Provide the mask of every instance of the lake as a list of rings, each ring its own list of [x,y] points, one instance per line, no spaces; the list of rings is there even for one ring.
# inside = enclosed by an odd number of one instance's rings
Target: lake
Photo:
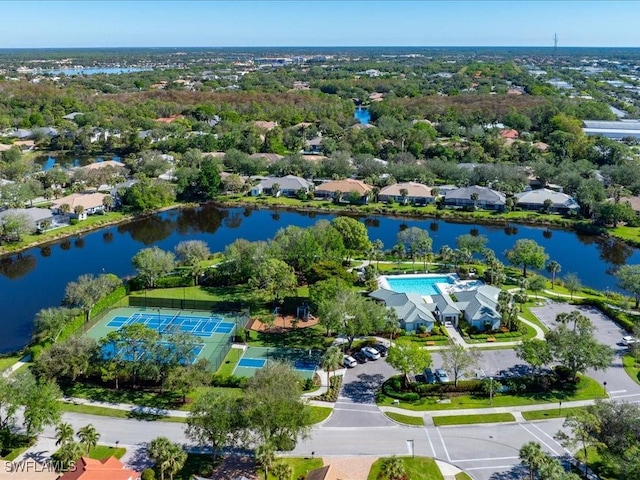
[[[101,163],[106,160],[111,160],[119,162],[122,160],[119,156],[113,156],[109,158],[86,156],[88,155],[80,156],[71,154],[60,154],[55,156],[40,156],[35,159],[35,163],[41,166],[41,171],[47,171],[57,166],[64,168],[82,167],[94,163]]]
[[[33,317],[41,308],[59,305],[67,283],[86,273],[99,274],[107,271],[124,277],[135,274],[130,260],[140,249],[154,245],[170,251],[180,242],[186,240],[204,240],[213,252],[222,250],[237,238],[244,238],[251,241],[270,239],[279,229],[288,225],[309,226],[321,219],[331,220],[335,215],[307,212],[270,211],[247,208],[218,208],[208,205],[196,208],[172,210],[124,224],[114,226],[0,258],[0,321],[3,331],[0,341],[0,352],[14,351],[26,345],[30,339]],[[456,237],[473,231],[488,237],[489,245],[503,261],[503,252],[521,238],[530,238],[544,246],[551,259],[559,261],[562,266],[561,276],[569,272],[575,272],[585,285],[598,289],[616,289],[615,278],[611,275],[617,266],[627,263],[640,263],[640,251],[614,240],[591,236],[580,236],[572,232],[519,225],[503,226],[476,225],[427,219],[405,219],[375,216],[360,217],[367,226],[371,239],[381,239],[388,250],[395,244],[397,233],[407,226],[416,226],[428,230],[433,240],[433,250],[438,251],[444,244],[454,246]]]

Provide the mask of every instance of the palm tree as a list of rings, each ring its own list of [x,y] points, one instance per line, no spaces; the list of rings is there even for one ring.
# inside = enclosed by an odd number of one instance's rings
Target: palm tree
[[[477,209],[477,203],[479,199],[479,194],[474,192],[470,195],[470,199],[474,202],[473,203],[474,210]]]
[[[271,192],[272,196],[276,197],[279,195],[280,189],[280,184],[278,183],[273,183],[272,185]]]
[[[264,476],[265,480],[269,479],[268,478],[268,473],[270,468],[272,467],[275,460],[275,453],[273,447],[268,443],[264,443],[256,447],[255,452],[255,457],[256,461],[261,467],[264,471],[265,475]]]
[[[79,217],[84,213],[85,209],[82,205],[78,205],[74,207],[74,213]]]
[[[294,473],[293,468],[290,464],[282,462],[278,462],[273,465],[273,469],[272,474],[279,480],[290,480]]]
[[[69,204],[65,203],[61,205],[60,204],[59,211],[62,212],[60,213],[64,215],[69,213],[71,209]]]
[[[551,274],[552,278],[551,277],[552,283],[552,288],[553,290],[554,286],[556,274],[561,272],[561,266],[558,261],[552,260],[546,266],[546,270]]]
[[[69,442],[73,441],[74,431],[72,427],[69,423],[61,423],[56,426],[56,441],[55,446],[63,446]]]
[[[327,385],[330,386],[330,374],[339,368],[342,362],[342,354],[338,346],[330,346],[326,351],[320,360],[320,364],[321,368],[327,372]]]
[[[539,443],[531,441],[522,446],[519,452],[519,456],[521,463],[529,468],[529,480],[535,480],[535,475],[537,470],[546,463],[547,457]]]
[[[378,239],[377,239],[372,242],[372,251],[373,257],[376,261],[376,269],[379,269],[379,262],[381,257],[383,253],[384,247],[382,240]]]
[[[172,442],[166,437],[157,437],[157,438],[148,443],[147,450],[148,457],[155,462],[161,476],[161,480],[165,479],[165,473],[168,469],[167,459],[172,456]]]
[[[100,437],[100,435],[92,424],[89,424],[79,429],[78,434],[79,440],[80,438],[80,443],[86,447],[86,454],[88,455],[90,450],[96,446]]]
[[[453,248],[452,250],[450,246],[444,245],[440,250],[439,255],[440,253],[440,258],[441,262],[443,262],[447,268],[453,257]]]
[[[497,310],[501,315],[501,321],[504,326],[508,326],[511,321],[511,313],[512,295],[507,291],[503,290],[499,292],[498,299]]]
[[[170,480],[173,480],[174,475],[178,473],[184,466],[187,459],[187,452],[184,451],[180,445],[175,444],[171,444],[168,456],[163,463],[164,468],[169,474]]]
[[[406,204],[406,200],[408,195],[408,190],[405,188],[401,188],[399,192],[402,198],[402,203],[403,205]]]
[[[83,447],[77,442],[71,440],[64,444],[60,449],[58,453],[58,456],[61,462],[65,465],[69,465],[73,462],[77,461],[83,455],[84,451]]]
[[[113,197],[110,195],[106,195],[103,199],[103,205],[107,211],[110,211],[113,206]]]
[[[406,471],[404,463],[402,459],[395,456],[394,456],[384,459],[381,468],[381,474],[384,479],[389,480],[402,480],[406,475]]]

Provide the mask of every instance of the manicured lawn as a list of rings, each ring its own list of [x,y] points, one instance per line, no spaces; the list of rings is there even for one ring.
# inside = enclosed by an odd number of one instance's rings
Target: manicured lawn
[[[242,350],[238,348],[231,348],[227,354],[224,360],[217,371],[216,370],[216,375],[223,377],[228,377],[232,375],[236,366],[238,362],[242,356]]]
[[[486,423],[515,422],[515,417],[510,413],[494,413],[490,414],[464,415],[438,416],[433,417],[433,421],[435,426],[460,425]]]
[[[408,425],[417,426],[424,426],[424,422],[422,417],[411,416],[399,414],[394,412],[385,412],[385,415],[396,422]]]
[[[149,414],[137,414],[129,411],[88,405],[77,405],[65,402],[61,402],[61,410],[65,412],[82,413],[92,415],[113,417],[120,418],[134,418],[143,420],[182,423],[186,422],[186,418],[161,416]]]
[[[319,423],[327,419],[331,414],[333,410],[332,408],[326,407],[314,406],[312,405],[307,407],[311,412],[311,420],[313,424]]]
[[[323,466],[323,462],[321,458],[307,458],[285,457],[277,458],[275,463],[285,463],[291,465],[293,468],[293,474],[291,478],[295,479],[304,478],[312,470],[319,468]],[[268,479],[271,480],[280,480],[270,473]],[[264,474],[261,470],[261,474],[260,478],[263,478]]]
[[[70,386],[66,386],[63,391],[66,396],[80,398],[102,402],[116,403],[164,409],[177,410],[189,410],[191,403],[202,393],[203,389],[198,389],[187,394],[187,403],[182,403],[182,399],[179,395],[169,392],[160,393],[155,391],[135,390],[128,388],[121,388],[117,390],[99,385],[87,383],[78,382]],[[208,387],[216,390],[223,391],[233,394],[240,394],[240,390],[236,388],[212,387]]]
[[[636,362],[635,358],[631,355],[624,355],[622,359],[623,365],[625,371],[636,383],[640,384],[640,362]]]
[[[595,447],[588,447],[587,452],[588,467],[595,473],[600,480],[616,480],[620,478],[618,466],[607,461],[607,459],[600,456],[600,455]],[[578,460],[584,461],[584,455],[581,448],[575,455]],[[581,467],[581,474],[584,470],[584,466]]]
[[[108,458],[114,456],[119,459],[126,453],[126,449],[121,447],[117,448],[107,446],[103,445],[98,445],[89,451],[89,458],[99,460],[103,460]]]
[[[382,406],[392,405],[414,411],[447,410],[474,408],[507,407],[511,406],[532,405],[548,403],[553,403],[600,398],[606,398],[602,386],[596,381],[588,377],[581,376],[576,390],[572,392],[558,391],[553,391],[522,396],[503,394],[494,395],[491,406],[487,397],[480,397],[465,395],[450,398],[450,403],[438,403],[439,397],[426,397],[414,402],[408,402],[402,401],[398,404],[394,405],[392,398],[380,394],[378,404]]]
[[[539,410],[527,411],[523,411],[522,414],[525,419],[529,421],[536,420],[541,420],[553,418],[559,418],[568,417],[573,415],[582,410],[586,409],[586,407],[579,407],[561,408],[559,405],[558,408],[553,409]]]
[[[468,474],[464,472],[461,472],[455,475],[455,480],[473,480]]]
[[[443,480],[443,476],[434,460],[432,458],[422,457],[400,457],[404,464],[406,472],[406,478],[413,480]],[[384,458],[380,458],[373,464],[368,476],[368,480],[379,480],[381,470]]]
[[[284,332],[274,330],[265,332],[251,332],[251,339],[248,343],[249,346],[300,348],[305,350],[312,349],[318,349],[323,350],[333,343],[334,338],[325,336],[325,329],[318,325],[312,327],[292,329]]]

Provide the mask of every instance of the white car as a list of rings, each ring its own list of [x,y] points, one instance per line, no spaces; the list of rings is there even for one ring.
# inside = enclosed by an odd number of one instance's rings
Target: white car
[[[352,368],[356,366],[357,365],[357,361],[351,356],[344,356],[343,361],[343,366],[347,368]]]
[[[640,339],[638,339],[632,336],[624,336],[622,339],[622,343],[627,346],[630,346],[634,344],[640,343]]]
[[[373,360],[377,360],[380,358],[380,354],[377,350],[372,347],[366,347],[362,348],[361,351],[368,359]]]

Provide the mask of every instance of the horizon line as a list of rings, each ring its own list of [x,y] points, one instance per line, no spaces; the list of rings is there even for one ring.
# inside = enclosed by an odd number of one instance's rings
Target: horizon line
[[[211,49],[244,48],[248,49],[255,48],[328,48],[424,48],[428,49],[443,48],[540,48],[555,50],[570,48],[601,49],[640,49],[640,45],[634,46],[624,46],[572,45],[560,46],[556,47],[547,45],[255,45],[219,46],[187,45],[173,46],[169,45],[163,46],[122,46],[48,46],[0,47],[0,50],[33,50],[44,49],[48,50],[61,49],[81,50],[82,49],[167,49],[194,48]]]

